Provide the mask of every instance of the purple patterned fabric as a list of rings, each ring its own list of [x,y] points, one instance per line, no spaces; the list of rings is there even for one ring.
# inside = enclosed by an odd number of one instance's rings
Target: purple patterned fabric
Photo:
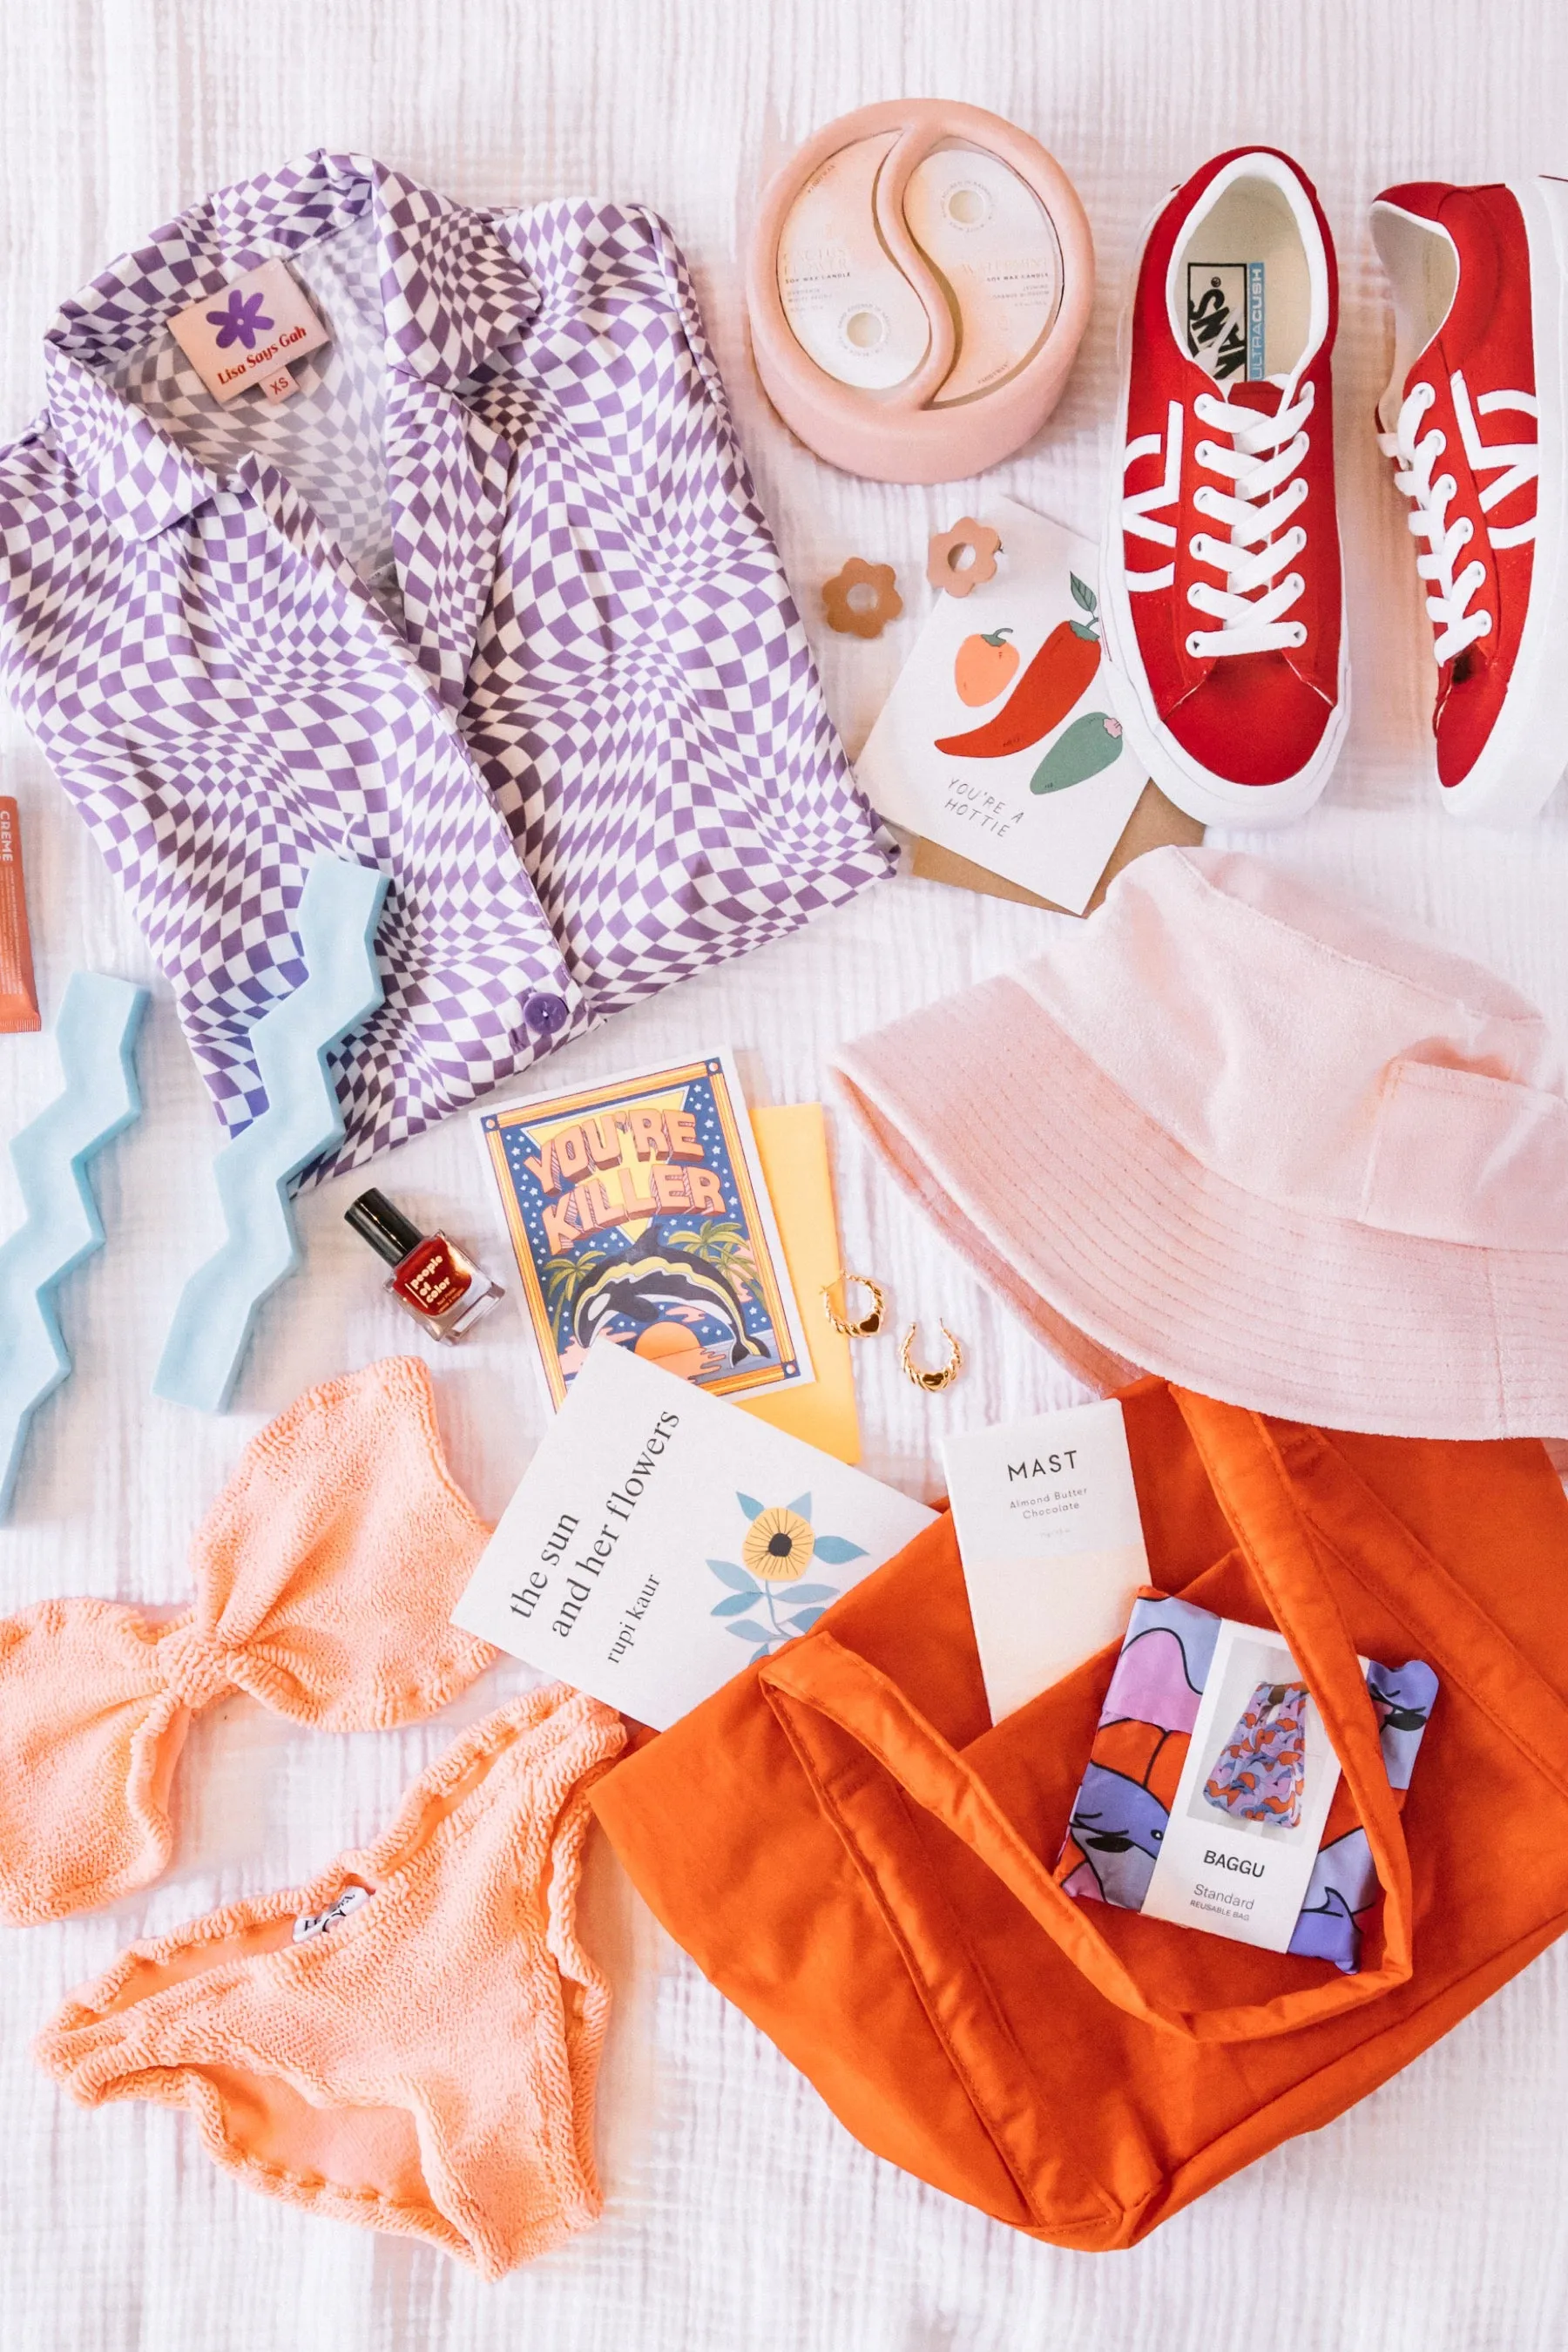
[[[363,158],[321,154],[212,195],[118,262],[59,312],[47,337],[48,408],[0,458],[0,674],[133,901],[223,1120],[237,1133],[265,1106],[247,1044],[254,1020],[302,979],[291,919],[310,858],[323,850],[378,866],[393,878],[378,940],[386,1003],[333,1056],[347,1138],[315,1175],[352,1166],[474,1099],[600,1017],[845,901],[889,870],[889,853],[830,726],[799,617],[749,480],[681,257],[664,224],[642,208],[566,200],[511,214],[461,207]],[[249,391],[220,406],[166,331],[171,316],[275,256],[287,259],[332,334],[279,404]]]

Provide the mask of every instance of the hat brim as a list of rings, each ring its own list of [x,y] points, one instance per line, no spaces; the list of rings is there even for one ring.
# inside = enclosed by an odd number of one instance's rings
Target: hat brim
[[[993,1288],[1089,1386],[1104,1392],[1145,1370],[1220,1400],[1292,1420],[1377,1434],[1474,1439],[1568,1436],[1568,1252],[1506,1251],[1410,1236],[1257,1197],[1197,1160],[1106,1076],[1016,979],[1001,978],[930,1008],[841,1051],[835,1065],[854,1110],[900,1180]]]

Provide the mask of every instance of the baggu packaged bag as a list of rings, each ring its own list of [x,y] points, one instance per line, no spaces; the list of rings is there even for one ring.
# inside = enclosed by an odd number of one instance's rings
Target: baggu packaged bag
[[[994,1727],[989,1720],[952,1526],[946,1517],[835,1606],[812,1633],[745,1673],[600,1781],[592,1800],[625,1866],[660,1919],[710,1977],[806,2074],[850,2131],[879,2154],[1012,2226],[1072,2249],[1122,2247],[1285,2138],[1324,2123],[1396,2072],[1542,1950],[1568,1920],[1568,1503],[1538,1443],[1364,1438],[1270,1419],[1147,1380],[1121,1398],[1153,1583],[1212,1611],[1280,1632],[1319,1708],[1364,1825],[1384,1893],[1355,1974],[1069,1897],[1052,1875],[1116,1656],[1111,1648]],[[1357,1651],[1373,1659],[1425,1658],[1441,1685],[1403,1813],[1390,1790]]]

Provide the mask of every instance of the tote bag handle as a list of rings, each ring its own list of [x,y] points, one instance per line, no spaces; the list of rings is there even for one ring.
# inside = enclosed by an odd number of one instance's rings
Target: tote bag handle
[[[1177,1391],[1180,1403],[1220,1505],[1317,1706],[1361,1816],[1384,1895],[1384,1958],[1377,1969],[1282,1993],[1267,2002],[1184,2011],[1142,1984],[1025,1842],[977,1774],[885,1675],[824,1629],[792,1645],[758,1669],[761,1685],[823,1803],[889,1909],[900,1914],[920,1900],[889,1843],[886,1810],[871,1797],[863,1759],[872,1757],[905,1794],[957,1836],[991,1869],[1072,1963],[1118,2008],[1157,2029],[1199,2042],[1258,2041],[1300,2030],[1357,2009],[1407,1982],[1412,1975],[1412,1877],[1402,1826],[1383,1759],[1376,1718],[1352,1642],[1296,1505],[1278,1451],[1259,1416]]]

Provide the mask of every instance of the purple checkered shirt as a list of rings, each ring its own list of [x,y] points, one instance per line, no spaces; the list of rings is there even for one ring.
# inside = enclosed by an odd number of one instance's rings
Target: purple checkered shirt
[[[889,848],[847,767],[773,539],[756,503],[681,256],[664,224],[643,208],[565,200],[511,214],[459,206],[363,158],[321,154],[211,195],[111,267],[60,311],[47,335],[47,409],[0,457],[0,675],[133,902],[223,1121],[237,1133],[265,1107],[247,1042],[257,1016],[304,977],[291,920],[309,861],[322,851],[380,866],[393,880],[377,940],[386,1002],[331,1057],[347,1138],[314,1175],[351,1167],[462,1107],[612,1011],[789,930],[889,872]],[[171,317],[275,256],[289,262],[332,335],[276,405],[251,390],[220,406],[167,331]]]

